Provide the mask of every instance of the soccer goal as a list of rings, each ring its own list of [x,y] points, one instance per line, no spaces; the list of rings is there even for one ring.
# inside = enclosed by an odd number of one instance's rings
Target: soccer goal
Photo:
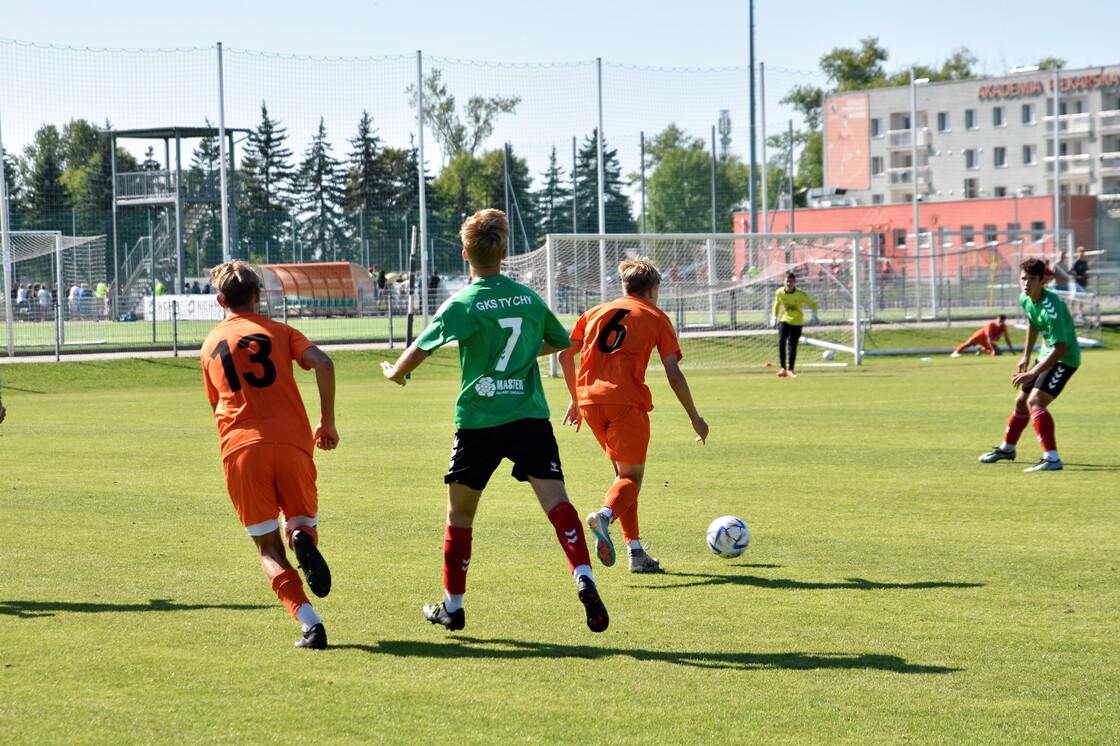
[[[9,231],[10,257],[6,252],[4,265],[5,301],[2,307],[8,334],[8,352],[13,355],[17,339],[15,324],[21,325],[17,341],[22,345],[51,345],[58,339],[65,342],[65,324],[83,321],[97,321],[108,312],[95,296],[96,284],[109,281],[106,271],[106,236],[78,237],[66,236],[56,231]],[[47,290],[45,296],[38,292],[43,289]]]
[[[866,315],[863,305],[871,235],[845,232],[841,234],[579,234],[549,235],[542,249],[505,259],[502,272],[534,289],[569,327],[588,308],[621,295],[617,265],[627,257],[648,256],[663,273],[658,304],[671,318],[681,341],[684,367],[732,368],[761,367],[778,363],[776,333],[769,324],[776,292],[788,271],[797,273],[797,285],[819,305],[818,324],[810,325],[808,309],[798,362],[799,366],[859,364],[861,357],[861,325]]]

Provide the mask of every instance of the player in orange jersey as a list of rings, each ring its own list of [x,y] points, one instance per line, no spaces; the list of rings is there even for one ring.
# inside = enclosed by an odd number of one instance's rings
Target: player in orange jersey
[[[630,572],[654,572],[660,569],[659,562],[648,554],[640,542],[637,501],[643,478],[650,432],[648,412],[653,409],[651,393],[645,383],[645,372],[652,350],[656,347],[670,385],[691,420],[699,442],[705,442],[710,428],[696,410],[685,376],[678,365],[682,355],[670,318],[656,306],[661,275],[648,257],[624,260],[619,266],[623,297],[590,309],[579,318],[571,335],[572,345],[558,355],[572,399],[563,422],[577,427],[586,420],[614,467],[616,479],[607,492],[603,508],[587,516],[586,523],[597,538],[597,554],[605,566],[614,565],[615,553],[609,530],[610,523],[617,518],[627,545]],[[575,364],[575,354],[581,355],[577,374]]]
[[[227,487],[243,526],[258,548],[263,568],[275,593],[304,632],[296,647],[322,649],[328,644],[324,627],[308,599],[298,572],[288,562],[285,543],[293,550],[313,593],[321,598],[329,593],[331,582],[330,570],[318,549],[316,472],[312,457],[313,445],[327,451],[336,448],[339,439],[334,420],[335,379],[333,361],[296,329],[257,314],[261,284],[251,265],[239,260],[216,266],[210,274],[227,317],[209,333],[200,352],[206,390],[217,422]],[[291,369],[294,361],[306,370],[315,369],[321,408],[320,420],[313,433]],[[283,535],[278,515],[284,514]]]
[[[972,335],[966,342],[961,344],[951,353],[951,357],[959,357],[964,350],[972,345],[978,347],[977,354],[984,352],[990,355],[998,355],[1003,354],[998,346],[998,342],[1001,337],[1005,339],[1009,353],[1014,351],[1007,328],[1005,314],[999,314],[994,321],[989,322]]]

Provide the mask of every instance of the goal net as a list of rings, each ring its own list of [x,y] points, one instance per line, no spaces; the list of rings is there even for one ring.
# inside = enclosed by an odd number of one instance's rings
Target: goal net
[[[80,237],[65,236],[58,232],[10,231],[9,238],[11,265],[5,267],[5,293],[10,300],[11,320],[25,322],[53,320],[56,308],[64,321],[97,320],[100,310],[94,294],[97,283],[111,281],[106,272],[106,236]],[[49,293],[48,303],[41,303],[37,290],[45,287]],[[69,303],[70,290],[77,286],[74,305]],[[0,310],[7,318],[9,303],[3,303]]]
[[[798,286],[818,304],[818,323],[811,323],[808,308],[797,365],[840,365],[859,361],[859,333],[861,272],[865,274],[871,237],[862,233],[761,235],[725,234],[549,235],[542,249],[505,259],[502,272],[536,290],[569,328],[584,310],[622,294],[617,265],[627,257],[648,256],[662,272],[658,304],[672,319],[682,345],[682,367],[737,368],[777,365],[776,331],[769,325],[776,292],[788,271],[796,272]]]

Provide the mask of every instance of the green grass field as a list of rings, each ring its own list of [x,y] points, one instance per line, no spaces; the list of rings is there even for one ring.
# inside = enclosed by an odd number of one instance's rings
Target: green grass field
[[[332,594],[315,604],[329,631],[331,648],[320,652],[293,649],[299,630],[274,597],[225,493],[214,425],[195,358],[4,365],[0,563],[0,743],[725,743],[1120,743],[1120,455],[1118,438],[1120,335],[1106,330],[1106,350],[1085,351],[1081,369],[1053,408],[1065,471],[1024,475],[1040,452],[1029,428],[1015,463],[979,464],[976,456],[1000,441],[1011,406],[1013,358],[869,358],[861,368],[804,370],[798,380],[776,379],[771,372],[693,371],[689,382],[712,431],[707,446],[697,444],[661,373],[654,374],[653,438],[641,504],[643,533],[667,572],[643,577],[594,565],[612,623],[604,635],[589,633],[552,528],[526,487],[497,472],[478,512],[464,632],[451,634],[422,620],[419,606],[442,595],[441,557],[445,502],[442,479],[451,445],[458,358],[443,351],[424,364],[404,390],[384,381],[377,365],[388,353],[337,353],[340,448],[318,455],[322,547],[335,575]],[[599,505],[611,472],[591,434],[558,427],[567,396],[562,380],[546,380],[570,494],[581,516]],[[753,531],[750,549],[736,561],[717,558],[703,544],[707,523],[727,512],[742,517]],[[300,372],[305,401],[317,412],[313,375]]]

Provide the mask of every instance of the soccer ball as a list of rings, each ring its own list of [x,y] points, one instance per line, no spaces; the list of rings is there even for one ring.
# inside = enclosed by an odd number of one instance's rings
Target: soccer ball
[[[832,361],[835,356],[834,352],[830,349],[825,349],[822,355],[823,359],[827,361]]]
[[[748,546],[750,539],[750,533],[748,528],[742,520],[734,516],[727,515],[715,519],[707,529],[707,542],[709,547],[715,554],[725,558],[732,558],[740,556]]]

